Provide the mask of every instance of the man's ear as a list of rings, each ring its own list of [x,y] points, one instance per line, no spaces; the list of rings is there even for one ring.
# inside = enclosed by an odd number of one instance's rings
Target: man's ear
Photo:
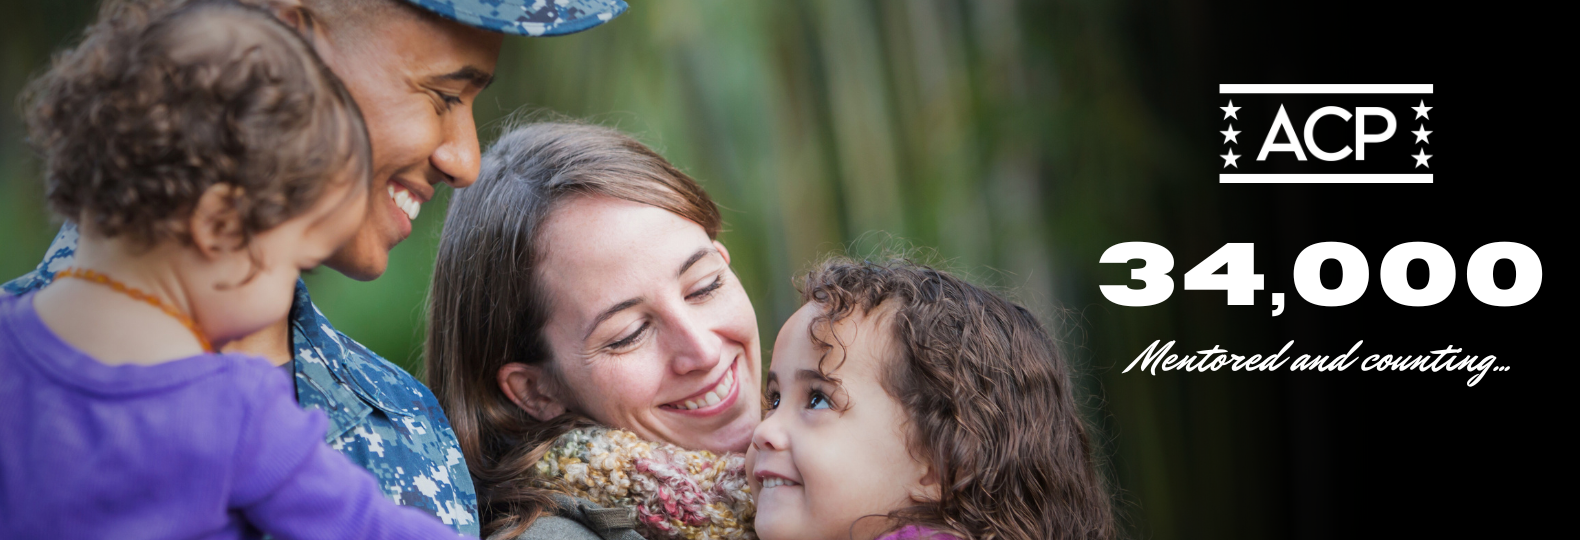
[[[727,249],[721,242],[716,240],[712,242],[721,256],[725,261],[727,265],[730,264],[730,255]]]
[[[213,259],[243,246],[241,217],[234,203],[235,199],[243,193],[241,189],[229,184],[219,183],[210,186],[200,197],[193,209],[187,224],[191,239],[196,249],[206,258]]]
[[[497,377],[500,388],[513,403],[539,421],[549,421],[565,413],[568,409],[552,392],[552,382],[544,367],[517,363],[510,363],[500,368]]]

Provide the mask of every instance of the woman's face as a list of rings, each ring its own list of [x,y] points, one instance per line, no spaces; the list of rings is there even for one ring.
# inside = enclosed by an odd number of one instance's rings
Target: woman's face
[[[564,408],[609,426],[627,429],[647,440],[670,442],[693,450],[744,451],[760,418],[760,346],[754,311],[729,265],[729,253],[697,224],[661,208],[605,197],[585,197],[569,201],[551,215],[541,231],[546,251],[541,276],[552,307],[545,331],[557,380],[546,392]]]

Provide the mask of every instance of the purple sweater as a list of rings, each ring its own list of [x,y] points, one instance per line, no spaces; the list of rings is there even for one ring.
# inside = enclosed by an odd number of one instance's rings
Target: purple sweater
[[[457,534],[428,515],[385,499],[371,476],[322,442],[327,424],[323,412],[298,409],[289,382],[279,370],[257,357],[206,354],[152,366],[106,366],[65,343],[41,322],[30,295],[0,298],[0,538],[129,539],[180,538],[222,539],[259,537],[261,530],[278,539],[455,538]]]

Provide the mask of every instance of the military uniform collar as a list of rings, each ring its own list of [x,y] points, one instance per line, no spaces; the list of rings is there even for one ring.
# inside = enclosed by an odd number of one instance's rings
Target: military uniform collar
[[[392,384],[395,380],[386,371],[397,368],[384,362],[374,353],[335,330],[312,302],[304,282],[298,279],[289,317],[298,403],[305,408],[317,408],[326,412],[330,423],[327,440],[334,440],[359,424],[375,410],[381,411],[393,419],[413,415],[418,396],[402,399],[397,394],[401,386]]]

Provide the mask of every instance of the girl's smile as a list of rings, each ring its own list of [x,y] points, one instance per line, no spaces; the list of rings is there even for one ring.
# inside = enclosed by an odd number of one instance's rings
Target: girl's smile
[[[764,395],[766,417],[754,432],[748,456],[749,480],[757,500],[756,531],[765,540],[848,538],[861,518],[886,514],[936,492],[936,484],[929,485],[929,468],[910,455],[905,412],[880,383],[886,365],[894,355],[888,318],[881,308],[866,316],[852,316],[831,326],[814,322],[823,309],[811,302],[794,314],[779,333]],[[878,519],[859,523],[881,527],[888,520]],[[825,347],[813,341],[814,330],[820,341],[831,345]]]

